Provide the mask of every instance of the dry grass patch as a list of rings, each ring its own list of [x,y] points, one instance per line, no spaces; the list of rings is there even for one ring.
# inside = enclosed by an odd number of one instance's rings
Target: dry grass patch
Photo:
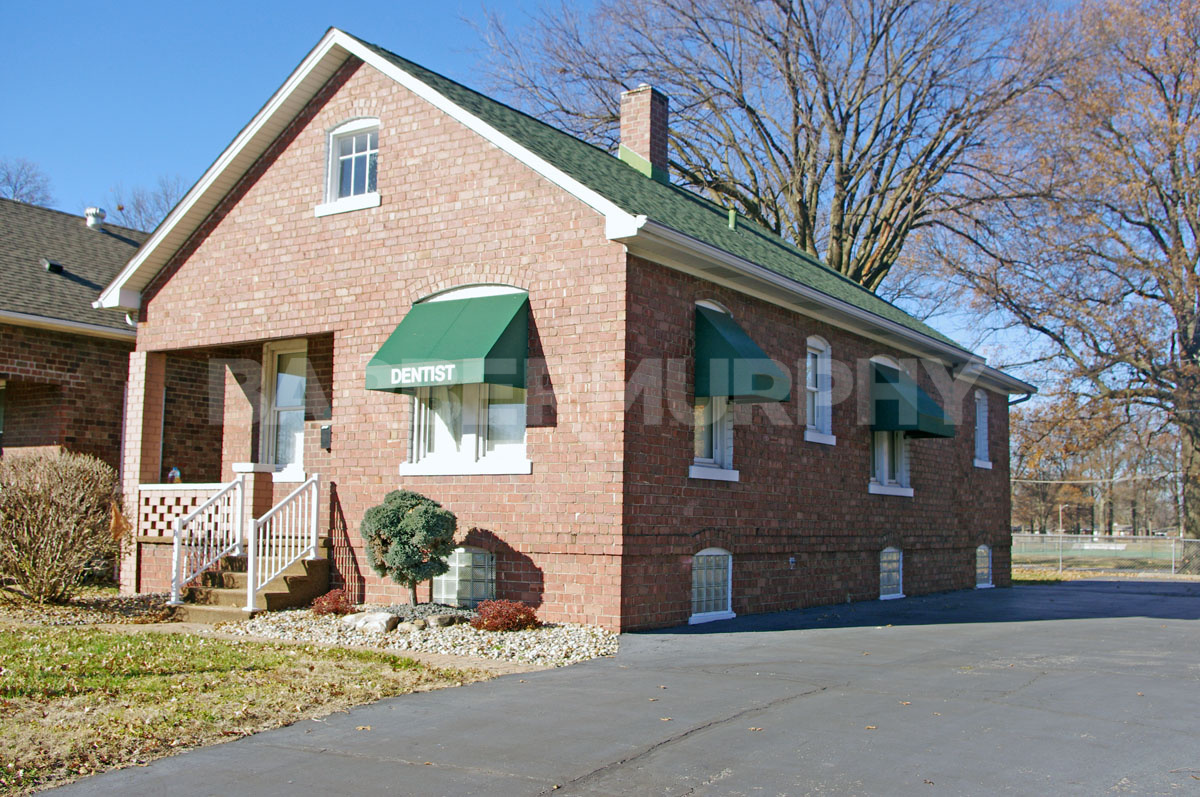
[[[118,633],[94,629],[31,627],[0,627],[0,795],[19,794],[108,769],[143,763],[185,749],[247,735],[395,695],[455,685],[488,677],[480,671],[429,668],[411,659],[383,653],[222,640],[182,634]]]

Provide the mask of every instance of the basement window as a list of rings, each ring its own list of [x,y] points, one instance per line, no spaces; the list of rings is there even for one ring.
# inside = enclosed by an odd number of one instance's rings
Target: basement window
[[[989,588],[993,586],[992,563],[992,552],[990,546],[986,545],[980,545],[976,550],[975,568],[976,572],[976,588]]]
[[[731,607],[732,575],[732,556],[729,551],[719,548],[707,548],[694,555],[692,562],[692,593],[691,597],[692,611],[688,624],[696,624],[735,617]]]
[[[447,560],[450,569],[444,574],[433,579],[433,599],[435,603],[459,607],[473,608],[483,601],[495,599],[495,556],[491,552],[471,547],[458,547]]]
[[[901,550],[895,547],[886,547],[880,554],[880,600],[901,598],[905,597],[902,590],[903,582],[903,555]]]
[[[329,132],[326,174],[325,202],[316,208],[315,216],[322,216],[379,206],[380,202],[377,183],[378,174],[379,120],[375,118],[362,118],[346,122]]]

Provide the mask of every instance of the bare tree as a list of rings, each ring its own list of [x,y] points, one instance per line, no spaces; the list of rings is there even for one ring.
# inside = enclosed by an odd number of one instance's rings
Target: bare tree
[[[948,226],[945,260],[982,301],[1007,314],[1012,323],[1036,332],[1048,345],[1063,380],[1084,400],[1143,406],[1159,412],[1178,429],[1182,443],[1186,532],[1200,538],[1200,0],[1086,0],[1075,9],[1075,32],[1088,57],[1075,60],[1051,91],[1038,96],[1036,107],[1009,120],[1009,148],[1000,151],[1003,170],[1020,174],[1029,189],[1021,200],[975,208]]]
[[[600,0],[587,17],[568,2],[538,15],[528,28],[512,34],[493,14],[487,32],[494,86],[540,117],[611,150],[617,149],[619,92],[647,81],[669,94],[672,102],[671,170],[684,185],[740,211],[869,289],[876,289],[898,259],[910,234],[969,196],[962,185],[979,181],[979,153],[990,145],[996,114],[1045,82],[1058,66],[1063,50],[1028,50],[1017,32],[1036,9],[1016,0]]]
[[[136,187],[128,191],[120,184],[110,190],[110,206],[114,209],[112,219],[116,223],[136,230],[151,231],[159,224],[184,195],[185,187],[182,178],[178,175],[168,176],[159,176],[154,188]]]
[[[37,164],[22,158],[0,159],[0,197],[11,199],[31,204],[46,206],[53,202],[49,179]]]

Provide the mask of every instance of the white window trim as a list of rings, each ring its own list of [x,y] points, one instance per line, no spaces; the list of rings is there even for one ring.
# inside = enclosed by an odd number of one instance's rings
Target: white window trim
[[[315,207],[314,212],[315,217],[322,217],[347,212],[377,207],[382,203],[378,190],[341,198],[337,197],[337,181],[338,177],[336,140],[344,136],[371,130],[380,130],[380,119],[373,117],[361,117],[342,123],[328,131],[326,137],[325,182],[323,193],[324,201]],[[378,189],[378,172],[376,176]]]
[[[488,384],[469,384],[464,386],[463,426],[461,434],[460,453],[452,457],[430,457],[422,452],[423,444],[418,428],[419,419],[426,411],[422,409],[421,401],[427,401],[430,388],[418,388],[412,399],[412,415],[409,426],[409,461],[399,465],[399,475],[443,476],[448,475],[523,475],[532,473],[532,462],[524,455],[486,453],[486,415],[488,407]],[[471,401],[466,401],[467,391],[471,391]]]
[[[380,194],[376,191],[332,200],[321,204],[314,208],[314,217],[321,217],[380,206],[381,202]]]
[[[993,551],[991,545],[981,545],[976,547],[975,554],[976,589],[989,589],[994,587]],[[980,547],[986,548],[988,557],[988,581],[985,583],[978,583],[978,552]]]
[[[880,573],[882,576],[882,554],[892,550],[899,554],[898,565],[899,574],[898,575],[898,592],[892,593],[886,595],[882,594],[882,586],[879,598],[881,600],[891,600],[900,599],[906,597],[903,592],[904,574],[904,557],[903,550],[894,546],[888,546],[880,552]]]
[[[828,342],[818,336],[810,336],[806,341],[805,376],[806,415],[805,441],[828,445],[836,445],[836,437],[833,433],[832,419],[831,348]],[[816,354],[817,366],[817,375],[815,387],[810,387],[811,374],[808,373],[809,355]],[[814,410],[810,412],[808,406],[811,397]]]
[[[827,434],[806,428],[804,438],[806,442],[811,442],[831,446],[836,445],[836,436],[832,434]]]
[[[974,395],[975,399],[975,432],[974,443],[975,451],[973,461],[974,467],[984,469],[992,469],[992,463],[990,459],[990,441],[988,433],[988,419],[989,411],[987,394],[982,390],[976,390]]]
[[[905,497],[913,497],[914,491],[909,481],[910,477],[909,464],[909,441],[903,432],[880,432],[872,431],[870,451],[871,461],[871,477],[868,484],[868,492],[872,494]],[[900,443],[900,472],[896,474],[886,474],[888,478],[881,482],[876,471],[878,457],[876,444],[877,436],[881,434],[888,435],[889,445],[894,445],[897,439]]]
[[[713,442],[714,458],[694,457],[693,462],[689,469],[689,478],[731,482],[740,481],[740,472],[732,467],[734,447],[733,409],[726,397],[709,397],[712,407],[713,418],[717,418],[719,413],[720,421],[714,420],[713,429]],[[694,436],[697,429],[693,429]]]
[[[721,620],[732,619],[736,617],[736,613],[732,611],[732,567],[733,555],[728,551],[721,548],[707,548],[693,555],[692,560],[694,566],[696,557],[710,555],[720,555],[729,557],[729,567],[727,572],[726,595],[729,609],[711,612],[694,613],[689,616],[688,625],[694,625]]]
[[[275,439],[273,418],[275,411],[275,386],[278,355],[288,353],[301,353],[305,356],[306,380],[306,394],[309,365],[307,354],[307,338],[279,341],[264,343],[260,412],[260,460],[271,468],[273,482],[282,483],[297,483],[305,481],[307,477],[303,465],[304,449],[302,444],[299,449],[300,462],[282,467],[275,465]]]

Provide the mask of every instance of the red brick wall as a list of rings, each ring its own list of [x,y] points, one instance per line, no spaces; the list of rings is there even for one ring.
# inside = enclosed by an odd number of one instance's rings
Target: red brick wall
[[[329,385],[332,419],[306,422],[305,467],[322,475],[325,500],[337,492],[333,515],[344,518],[346,534],[360,569],[367,570],[358,534],[362,512],[398,486],[419,490],[457,512],[461,534],[497,552],[500,595],[539,603],[542,618],[618,625],[622,435],[624,267],[622,248],[605,239],[603,218],[401,87],[366,68],[358,68],[329,98],[323,97],[241,186],[237,197],[189,246],[146,297],[138,342],[140,350],[173,350],[307,336],[317,382]],[[481,282],[512,284],[530,292],[531,341],[531,386],[527,449],[535,471],[530,475],[403,478],[397,472],[407,453],[409,398],[363,389],[365,365],[416,300],[443,289]],[[348,119],[364,115],[380,117],[379,207],[316,219],[312,209],[323,201],[326,131]],[[366,571],[363,591],[372,602],[403,601],[406,591]],[[319,425],[333,426],[332,452],[319,449]],[[224,448],[239,444],[226,420]]]
[[[904,592],[914,594],[974,586],[975,546],[986,542],[994,547],[998,586],[1006,583],[1008,536],[1007,409],[1002,396],[992,395],[990,408],[992,471],[974,468],[974,398],[971,390],[962,398],[963,425],[954,440],[914,440],[910,442],[912,498],[869,494],[870,440],[861,390],[833,406],[834,447],[804,441],[804,358],[809,335],[822,335],[832,346],[832,357],[855,374],[859,362],[881,353],[903,358],[902,352],[664,267],[631,257],[628,278],[628,367],[636,394],[646,388],[646,357],[675,361],[663,379],[663,388],[633,400],[626,422],[623,602],[624,621],[633,628],[684,623],[690,614],[691,556],[706,547],[721,547],[733,553],[733,610],[740,614],[876,598],[879,590],[878,554],[891,544],[904,551]],[[734,466],[741,474],[737,483],[690,479],[687,472],[693,458],[690,412],[695,301],[720,301],[768,355],[788,366],[794,377],[791,401],[777,405],[742,405],[735,410]],[[921,383],[929,395],[939,395],[922,367]]]
[[[171,469],[178,468],[184,482],[220,482],[222,433],[221,414],[223,394],[214,392],[210,380],[210,361],[205,354],[186,352],[167,357],[161,465],[161,480],[165,482]]]
[[[122,411],[128,354],[133,348],[132,342],[116,341],[19,326],[0,324],[0,379],[6,380],[3,448],[10,450],[23,447],[57,445],[72,451],[91,454],[117,467],[120,457]]]

